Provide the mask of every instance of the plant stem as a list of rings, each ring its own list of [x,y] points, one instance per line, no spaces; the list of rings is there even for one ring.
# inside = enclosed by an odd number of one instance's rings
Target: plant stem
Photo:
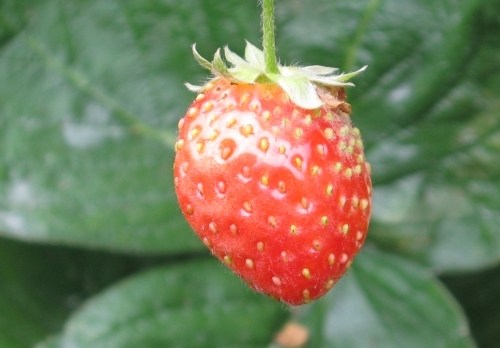
[[[271,73],[279,73],[277,61],[276,57],[275,36],[274,9],[274,0],[262,0],[262,17],[263,45],[263,49],[265,61],[265,66],[266,72]]]

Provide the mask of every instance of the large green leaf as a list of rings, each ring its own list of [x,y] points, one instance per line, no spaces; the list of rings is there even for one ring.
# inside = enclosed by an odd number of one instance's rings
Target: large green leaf
[[[0,347],[13,348],[28,347],[50,333],[59,331],[70,312],[79,306],[84,300],[118,279],[135,271],[158,263],[162,260],[158,258],[142,258],[91,251],[86,251],[50,246],[38,246],[0,238]]]
[[[24,27],[12,27],[20,32],[4,44],[0,53],[0,108],[2,116],[2,165],[0,232],[20,238],[101,246],[117,249],[142,250],[174,250],[191,248],[197,244],[190,233],[178,233],[188,229],[177,212],[175,198],[171,189],[171,153],[168,146],[134,134],[128,130],[129,118],[134,117],[153,126],[164,127],[174,123],[181,105],[171,103],[178,98],[181,90],[170,90],[165,86],[181,84],[174,76],[165,75],[161,83],[148,83],[153,77],[141,64],[141,51],[126,23],[118,3],[113,1],[75,2],[43,1],[32,5],[25,13]],[[4,26],[11,25],[5,12]]]
[[[475,347],[470,335],[465,317],[451,296],[429,271],[404,259],[367,248],[356,260],[352,269],[326,297],[306,308],[301,314],[301,321],[311,329],[311,338],[310,347],[341,348],[376,347],[393,348],[405,347],[412,348],[449,348],[470,348]]]
[[[211,259],[185,263],[154,269],[126,280],[110,288],[100,295],[88,302],[69,319],[60,338],[61,347],[100,348],[118,347],[122,348],[135,347],[147,348],[152,347],[221,347],[264,347],[270,340],[273,332],[278,329],[286,315],[282,305],[271,300],[248,289],[240,279],[221,269],[219,261]],[[54,347],[54,341],[50,339],[50,347]]]
[[[56,251],[52,248],[38,248],[0,238],[0,347],[19,348],[30,346],[49,333],[59,329],[67,315],[80,300],[81,292],[78,292],[77,280],[79,276],[76,271],[74,259],[66,258],[71,255],[67,252]]]
[[[62,345],[62,338],[59,336],[51,336],[42,341],[35,345],[35,348],[60,348]]]

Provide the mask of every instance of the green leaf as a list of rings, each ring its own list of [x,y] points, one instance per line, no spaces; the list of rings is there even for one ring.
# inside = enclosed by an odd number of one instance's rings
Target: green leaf
[[[0,347],[17,348],[32,346],[36,342],[48,335],[60,330],[69,313],[77,307],[83,300],[99,291],[104,287],[130,273],[151,265],[157,264],[158,260],[151,258],[142,258],[98,252],[78,250],[51,246],[41,246],[0,238]]]
[[[410,174],[379,187],[374,196],[374,212],[373,235],[381,244],[417,258],[440,271],[463,269],[472,269],[497,262],[500,258],[500,220],[496,212],[500,209],[500,175],[498,138],[500,134],[500,126],[497,115],[499,103],[492,100],[489,107],[466,122],[458,123],[454,120],[434,121],[397,137],[392,145],[403,151],[407,151],[407,155],[390,164],[396,171],[416,170],[415,174]],[[372,152],[376,162],[378,155],[381,163],[387,162],[387,157],[380,152],[380,148]],[[441,140],[439,146],[432,146],[433,137]],[[385,180],[382,171],[381,180]],[[438,167],[437,160],[442,163]],[[403,168],[403,163],[409,164]]]
[[[191,94],[181,84],[191,76],[187,73],[190,38],[184,46],[185,37],[180,37],[159,49],[151,46],[146,38],[139,39],[136,35],[151,35],[161,28],[137,22],[140,17],[154,10],[131,3],[121,5],[116,1],[63,2],[47,0],[33,3],[25,8],[16,5],[15,15],[26,21],[12,24],[13,33],[0,51],[0,101],[2,152],[0,159],[0,233],[21,239],[83,245],[118,250],[149,252],[178,252],[203,248],[180,214],[173,188],[172,165],[176,124],[185,111]],[[174,10],[158,3],[156,7],[167,26],[174,28],[176,19],[185,11],[192,12],[185,1]],[[180,45],[184,48],[181,54],[174,54],[170,50]],[[10,12],[5,12],[4,17],[9,19]],[[173,70],[176,74],[164,73]]]
[[[60,348],[62,344],[62,341],[60,336],[50,336],[45,340],[36,344],[34,348]]]
[[[68,320],[61,337],[61,347],[107,347],[180,347],[263,347],[270,341],[274,331],[278,329],[287,315],[280,304],[248,289],[239,278],[222,269],[218,261],[212,259],[183,263],[157,268],[130,278],[110,288],[103,293],[89,301]]]
[[[306,307],[300,314],[301,322],[311,329],[311,339],[309,347],[340,347],[344,348],[373,347],[400,347],[417,348],[440,347],[471,348],[475,346],[471,338],[465,317],[455,301],[436,278],[427,270],[416,264],[396,256],[382,253],[367,247],[357,258],[352,268],[348,273],[325,298]]]
[[[26,246],[21,243],[7,240],[0,237],[0,347],[21,348],[30,346],[51,332],[59,328],[69,311],[71,291],[66,292],[61,288],[57,287],[61,285],[68,287],[72,285],[70,281],[58,279],[59,275],[70,269],[57,264],[56,258],[65,255],[50,248],[53,258],[47,260],[50,250],[40,250],[32,246]],[[78,295],[74,293],[74,302],[78,301]],[[67,264],[71,263],[66,260]]]

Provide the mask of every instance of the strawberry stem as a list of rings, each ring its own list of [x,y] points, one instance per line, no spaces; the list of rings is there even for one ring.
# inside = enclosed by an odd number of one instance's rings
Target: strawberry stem
[[[273,73],[278,74],[279,72],[276,56],[275,35],[274,10],[274,0],[262,0],[262,20],[263,42],[263,48],[265,63],[265,68],[267,73]]]

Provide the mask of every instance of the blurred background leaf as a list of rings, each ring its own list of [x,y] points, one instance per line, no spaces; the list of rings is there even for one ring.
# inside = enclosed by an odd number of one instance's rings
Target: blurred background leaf
[[[89,297],[97,293],[107,286],[127,275],[159,264],[167,259],[156,257],[137,257],[85,250],[28,244],[16,241],[0,238],[0,347],[12,348],[29,347],[51,333],[59,331],[68,315],[77,308]]]
[[[490,348],[494,348],[499,347],[500,337],[500,267],[497,267],[478,272],[457,276],[447,276],[443,278],[444,282],[453,292],[457,299],[463,307],[469,319],[472,332],[478,343],[479,347]]]
[[[340,347],[344,348],[369,347],[419,347],[423,348],[432,347],[475,347],[464,314],[449,292],[435,279],[432,273],[416,264],[404,259],[366,247],[364,251],[356,260],[351,270],[335,288],[324,298],[301,310],[301,322],[305,323],[312,331],[312,347]]]
[[[121,347],[242,347],[261,347],[267,344],[271,335],[279,328],[287,313],[283,306],[247,288],[242,282],[227,271],[221,272],[222,265],[214,259],[184,263],[154,269],[119,283],[87,303],[68,320],[60,339],[61,347],[90,347],[94,348]]]
[[[105,298],[114,297],[126,283],[146,302],[156,287],[133,285],[135,279],[158,273],[142,273],[114,286],[115,281],[166,262],[188,276],[197,272],[180,262],[209,255],[180,215],[172,184],[173,145],[178,122],[193,96],[183,87],[184,82],[200,83],[208,77],[191,57],[190,46],[194,42],[205,57],[226,44],[240,54],[246,39],[257,45],[260,40],[258,1],[160,0],[1,0],[0,5],[0,235],[0,345],[8,347],[27,347],[46,338],[39,347],[62,347],[71,337],[70,323],[79,321]],[[496,265],[500,258],[500,122],[500,0],[289,0],[277,2],[278,52],[282,62],[335,66],[351,71],[368,63],[369,69],[354,81],[358,87],[349,90],[354,122],[363,132],[367,157],[373,166],[374,208],[368,243],[378,252],[363,252],[351,273],[328,298],[312,306],[306,319],[312,328],[311,348],[330,343],[356,347],[362,337],[338,334],[333,340],[322,341],[326,313],[338,313],[337,296],[351,302],[357,295],[384,303],[371,311],[374,316],[409,314],[393,326],[401,333],[426,320],[406,301],[381,301],[381,297],[415,283],[424,302],[445,313],[443,326],[427,337],[430,345],[457,347],[471,345],[462,313],[432,274],[448,274],[442,279],[465,307],[475,336],[484,347],[497,347],[498,309],[487,304],[500,301],[495,288],[500,275],[496,270],[464,277],[460,274]],[[401,338],[379,334],[392,327],[391,322],[380,320],[381,329],[373,334],[382,346],[394,346]],[[260,337],[256,347],[272,341],[272,331],[265,320],[254,325]],[[221,276],[220,290],[238,287],[222,268],[213,268],[214,277]],[[211,333],[209,324],[198,329]]]

